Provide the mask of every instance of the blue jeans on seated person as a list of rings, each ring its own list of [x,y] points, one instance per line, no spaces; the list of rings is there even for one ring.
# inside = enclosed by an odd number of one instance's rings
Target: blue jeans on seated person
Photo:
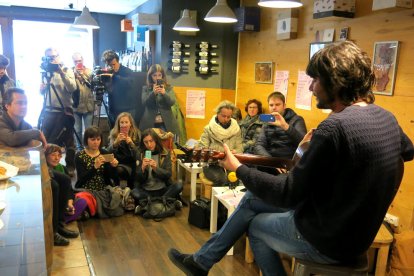
[[[210,270],[213,265],[221,260],[227,252],[245,232],[249,232],[249,239],[255,238],[255,247],[258,242],[256,240],[263,237],[252,236],[251,230],[253,222],[259,217],[263,215],[271,215],[280,216],[283,218],[290,214],[292,218],[291,225],[284,225],[284,222],[277,224],[272,220],[267,222],[266,226],[260,226],[260,230],[271,232],[270,237],[274,237],[276,240],[280,240],[279,251],[290,255],[295,255],[291,253],[302,253],[302,249],[307,250],[312,259],[306,258],[299,254],[296,254],[297,257],[310,260],[316,260],[322,263],[335,262],[327,257],[318,258],[320,252],[314,256],[316,250],[303,239],[297,244],[286,243],[287,239],[283,236],[292,236],[290,232],[293,227],[296,231],[293,220],[293,211],[271,205],[266,203],[248,191],[247,191],[236,209],[220,230],[211,237],[193,256],[194,260],[205,270]],[[263,275],[286,275],[277,253],[273,250],[271,272]],[[262,260],[260,249],[255,249],[254,251],[256,261],[264,274],[267,270],[262,268],[262,264],[267,266],[267,259]],[[274,240],[267,235],[266,239]],[[254,229],[255,235],[258,231]],[[297,234],[297,231],[292,232]],[[286,248],[286,250],[281,249]]]
[[[178,198],[179,195],[183,188],[183,187],[182,183],[174,183],[160,190],[151,191],[145,190],[140,187],[137,187],[132,190],[131,193],[132,196],[135,200],[137,202],[142,199],[146,199],[148,196],[153,197],[159,197],[163,196],[173,198]]]
[[[249,226],[249,238],[251,247],[257,263],[263,275],[287,275],[284,269],[278,253],[283,253],[296,258],[310,261],[322,264],[334,264],[338,262],[322,254],[307,241],[304,238],[297,229],[294,220],[294,209],[283,213],[262,213],[257,215],[251,222]]]

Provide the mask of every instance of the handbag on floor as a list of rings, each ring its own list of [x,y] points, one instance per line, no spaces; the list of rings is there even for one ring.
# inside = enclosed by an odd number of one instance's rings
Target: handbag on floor
[[[205,198],[201,198],[195,200],[190,203],[190,207],[188,219],[188,222],[193,225],[203,229],[204,228],[208,228],[210,224],[210,200]]]
[[[141,213],[143,217],[149,219],[153,219],[157,221],[161,221],[165,217],[175,216],[176,207],[175,203],[177,199],[163,196],[161,197],[149,197],[146,199],[139,200],[139,204],[142,208]]]

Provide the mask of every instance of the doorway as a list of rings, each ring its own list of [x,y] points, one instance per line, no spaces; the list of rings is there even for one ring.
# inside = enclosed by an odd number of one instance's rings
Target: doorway
[[[13,20],[13,38],[16,79],[17,86],[25,90],[28,100],[28,111],[25,120],[33,126],[36,126],[43,104],[43,97],[39,91],[41,80],[41,72],[40,65],[45,49],[52,47],[57,49],[65,66],[70,68],[74,65],[71,57],[74,52],[79,52],[83,55],[85,66],[93,69],[93,37],[92,30],[69,31],[71,24],[20,20]]]

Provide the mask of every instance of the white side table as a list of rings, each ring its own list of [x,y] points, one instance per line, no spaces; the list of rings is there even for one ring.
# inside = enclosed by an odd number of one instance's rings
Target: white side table
[[[233,190],[229,189],[226,185],[225,187],[213,187],[212,190],[211,206],[210,227],[210,232],[214,234],[217,230],[217,224],[218,204],[218,200],[227,208],[228,212],[228,217],[230,217],[244,195],[245,192],[239,191],[245,187],[243,186],[238,186]],[[233,255],[233,247],[228,251],[227,255]]]
[[[181,168],[183,168],[191,174],[191,182],[190,197],[190,201],[192,201],[196,199],[196,186],[197,174],[202,172],[203,167],[203,163],[201,163],[201,167],[199,162],[193,163],[183,163],[181,160],[177,159],[177,179],[181,177],[180,170],[181,172]]]

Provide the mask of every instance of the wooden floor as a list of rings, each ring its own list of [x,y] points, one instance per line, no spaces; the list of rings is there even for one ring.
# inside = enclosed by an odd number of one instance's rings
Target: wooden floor
[[[195,252],[210,236],[209,231],[189,225],[187,221],[189,207],[186,207],[174,217],[167,218],[160,222],[156,222],[152,220],[147,220],[129,213],[121,217],[108,219],[92,219],[88,221],[79,223],[82,238],[86,254],[90,256],[94,273],[99,275],[184,275],[168,260],[167,250],[172,247],[178,248],[184,252]],[[256,264],[247,264],[244,260],[244,249],[241,241],[237,244],[234,256],[227,256],[211,270],[210,275],[259,275]]]
[[[66,247],[55,247],[52,275],[84,276],[89,275],[103,276],[108,275],[137,275],[141,276],[150,275],[185,275],[171,263],[167,254],[168,249],[174,247],[185,253],[194,253],[211,235],[208,229],[200,229],[187,223],[189,207],[185,207],[177,212],[175,217],[166,218],[161,223],[139,217],[130,212],[120,217],[107,219],[97,219],[93,218],[83,222],[72,222],[67,228],[80,231],[80,237],[71,240],[71,244]],[[236,243],[233,256],[226,256],[210,270],[209,275],[259,275],[259,270],[255,263],[249,264],[244,261],[245,238]],[[184,185],[184,199],[189,199],[189,185]],[[289,264],[285,264],[286,271],[289,271]]]

